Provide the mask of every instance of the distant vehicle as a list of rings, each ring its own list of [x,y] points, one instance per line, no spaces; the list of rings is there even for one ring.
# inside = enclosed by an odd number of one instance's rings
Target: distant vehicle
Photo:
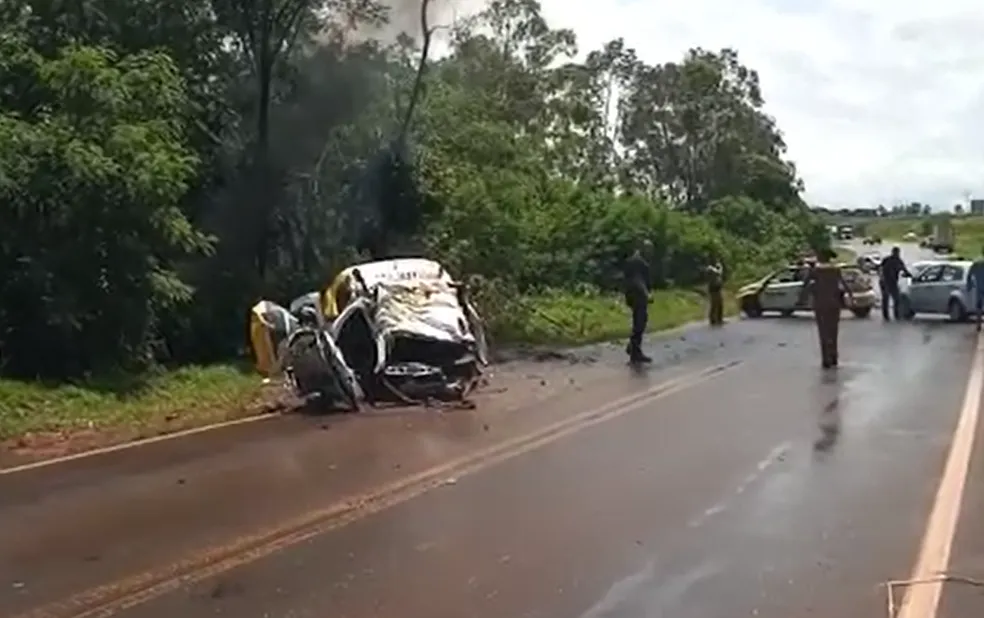
[[[919,240],[919,244],[920,248],[929,248],[931,243],[932,243],[932,238],[931,236],[927,236]]]
[[[903,240],[909,242],[914,242],[918,240],[918,237],[916,233],[912,231],[908,232],[903,236]]]
[[[903,317],[910,320],[917,314],[940,314],[947,315],[951,321],[958,322],[964,321],[977,310],[969,300],[966,290],[968,276],[972,262],[967,260],[935,260],[914,264],[911,270],[913,278],[907,287],[901,292],[900,309]]]
[[[878,236],[868,236],[863,239],[863,245],[878,245],[882,244],[882,239]]]
[[[952,221],[947,217],[939,217],[934,224],[932,239],[929,246],[934,252],[941,253],[948,253],[953,251],[954,247],[954,231]]]
[[[838,239],[843,240],[852,240],[854,236],[854,231],[853,226],[849,225],[843,225],[838,227],[837,234]]]
[[[741,288],[737,295],[739,306],[744,314],[751,318],[759,318],[766,312],[777,312],[784,316],[791,316],[797,311],[812,310],[808,300],[807,306],[797,305],[809,267],[805,265],[789,265]],[[842,265],[844,279],[853,293],[853,302],[847,308],[858,318],[867,318],[878,300],[867,276],[856,267]]]

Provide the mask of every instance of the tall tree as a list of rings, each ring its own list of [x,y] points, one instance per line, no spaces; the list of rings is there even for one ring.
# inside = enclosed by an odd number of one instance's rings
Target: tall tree
[[[108,49],[70,45],[48,58],[31,48],[24,36],[8,31],[0,33],[0,92],[4,92],[0,123],[0,267],[5,274],[0,283],[0,347],[5,371],[21,375],[74,375],[86,370],[129,362],[151,362],[158,319],[176,304],[188,299],[191,291],[174,270],[176,258],[209,249],[209,240],[196,231],[177,206],[191,185],[199,160],[188,146],[192,107],[178,69],[166,54],[147,52],[123,57]],[[10,110],[10,101],[34,100],[34,108]]]

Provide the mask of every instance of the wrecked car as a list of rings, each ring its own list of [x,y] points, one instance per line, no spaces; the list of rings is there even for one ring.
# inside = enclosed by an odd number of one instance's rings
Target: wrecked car
[[[345,361],[319,311],[306,302],[292,303],[292,311],[264,299],[251,308],[250,335],[258,371],[265,376],[282,376],[289,390],[306,402],[316,399],[323,404],[343,407],[351,411],[358,411],[363,395],[357,377]]]
[[[467,295],[467,286],[453,279],[439,262],[422,258],[400,258],[363,263],[344,269],[323,292],[312,292],[294,300],[289,311],[264,300],[255,307],[253,345],[260,371],[269,374],[279,372],[287,377],[289,386],[304,398],[314,392],[333,401],[396,401],[414,403],[433,398],[464,398],[475,387],[488,360],[488,349],[483,322]],[[269,317],[275,305],[277,318],[260,319],[257,307],[261,306]]]

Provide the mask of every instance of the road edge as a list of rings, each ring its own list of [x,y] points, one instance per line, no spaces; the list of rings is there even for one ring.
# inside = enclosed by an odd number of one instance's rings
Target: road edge
[[[295,412],[291,408],[255,414],[134,440],[127,441],[59,456],[44,458],[20,464],[0,468],[0,477],[17,474],[105,455],[120,452],[209,433],[282,418]],[[588,353],[600,346],[614,345],[614,341],[589,344],[580,346],[534,347],[528,348],[514,355],[497,359],[489,368],[506,367],[514,363],[525,361],[538,362],[549,362],[558,360],[555,355],[575,357]],[[670,329],[650,333],[650,342],[680,335],[707,324],[699,319]],[[545,354],[551,357],[545,361],[536,361],[537,354]]]

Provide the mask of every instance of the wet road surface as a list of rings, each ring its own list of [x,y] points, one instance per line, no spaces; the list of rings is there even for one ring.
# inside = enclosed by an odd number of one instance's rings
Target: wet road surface
[[[536,395],[500,393],[507,402],[472,410],[386,411],[346,419],[283,419],[269,426],[155,446],[143,456],[133,451],[0,477],[0,616],[267,617],[573,618],[886,616],[886,581],[911,577],[963,406],[977,340],[970,327],[929,320],[906,324],[844,318],[839,371],[820,372],[814,322],[805,318],[733,322],[718,332],[700,327],[649,342],[657,366],[641,374],[630,371],[616,346],[599,346],[575,358],[509,368],[540,388]],[[965,578],[984,579],[984,437],[976,436],[949,572]],[[984,587],[949,582],[943,586],[939,617],[984,616]]]

